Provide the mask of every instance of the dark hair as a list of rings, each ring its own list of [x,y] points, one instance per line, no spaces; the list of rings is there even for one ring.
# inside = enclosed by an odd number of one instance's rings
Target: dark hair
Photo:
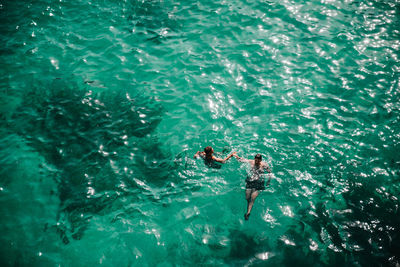
[[[256,154],[255,157],[255,159],[259,159],[262,160],[262,155],[260,154]]]
[[[210,146],[208,146],[204,148],[204,152],[207,154],[210,154],[212,151],[212,147]]]

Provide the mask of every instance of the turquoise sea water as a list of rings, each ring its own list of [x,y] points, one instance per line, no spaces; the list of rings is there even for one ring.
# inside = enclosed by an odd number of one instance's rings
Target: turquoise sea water
[[[400,2],[396,0],[331,0],[309,1],[294,0],[170,1],[104,0],[14,1],[0,0],[0,260],[1,266],[390,266],[400,265],[400,216],[399,212],[400,174]],[[207,168],[202,161],[193,159],[193,154],[210,144],[223,157],[234,151],[248,159],[260,152],[273,170],[271,184],[257,199],[248,222],[243,219],[246,208],[244,192],[247,167],[232,159],[220,169]]]

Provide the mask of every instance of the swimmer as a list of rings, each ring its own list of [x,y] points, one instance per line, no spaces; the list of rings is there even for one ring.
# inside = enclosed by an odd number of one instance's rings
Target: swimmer
[[[212,147],[211,146],[207,146],[202,153],[200,150],[194,156],[195,159],[200,157],[204,159],[205,164],[210,167],[218,168],[222,167],[219,165],[214,163],[216,162],[224,164],[225,162],[233,156],[235,152],[232,153],[224,159],[218,158],[213,155],[214,151]]]
[[[247,202],[247,211],[244,216],[245,220],[248,220],[255,200],[259,194],[259,191],[265,189],[264,180],[261,176],[266,172],[271,173],[271,170],[265,162],[262,162],[262,154],[256,154],[254,160],[250,160],[239,157],[234,151],[233,156],[241,162],[245,162],[250,163],[251,167],[246,179],[246,189],[245,194]],[[271,178],[270,176],[266,186],[269,185]]]

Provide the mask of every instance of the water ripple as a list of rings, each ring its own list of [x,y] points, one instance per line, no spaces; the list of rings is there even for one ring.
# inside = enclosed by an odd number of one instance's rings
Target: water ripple
[[[395,215],[398,211],[399,173],[400,160],[397,153],[399,142],[399,40],[398,2],[364,1],[207,1],[104,1],[55,2],[42,0],[34,3],[6,1],[0,5],[1,25],[0,73],[1,163],[2,240],[6,247],[1,254],[6,264],[54,265],[64,261],[68,264],[155,265],[164,262],[181,265],[271,265],[282,266],[349,263],[364,265],[397,265],[400,261],[396,253],[400,223]],[[244,195],[246,168],[232,159],[220,169],[207,168],[201,160],[192,160],[193,154],[211,144],[221,157],[234,150],[248,159],[261,152],[273,171],[271,186],[257,198],[250,220],[246,223],[243,219],[246,202]],[[82,248],[89,252],[82,257]]]

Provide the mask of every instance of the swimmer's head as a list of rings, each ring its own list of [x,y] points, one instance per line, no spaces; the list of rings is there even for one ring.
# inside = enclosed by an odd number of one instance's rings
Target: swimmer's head
[[[256,154],[254,160],[255,158],[255,163],[258,164],[262,161],[262,155],[260,154]]]
[[[210,146],[208,146],[204,148],[204,151],[206,155],[211,155],[213,152],[213,148]]]

